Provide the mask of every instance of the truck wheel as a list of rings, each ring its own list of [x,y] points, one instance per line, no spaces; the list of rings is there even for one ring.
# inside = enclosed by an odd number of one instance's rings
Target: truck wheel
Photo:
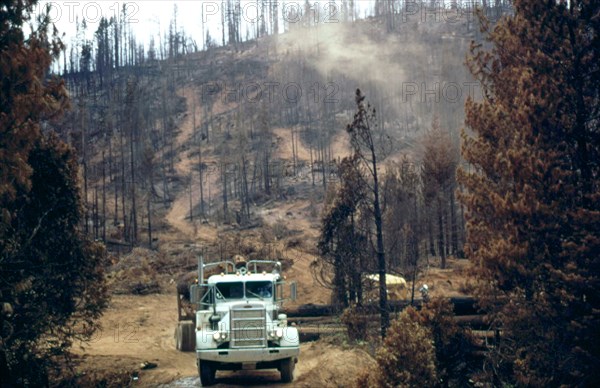
[[[178,323],[175,334],[176,340],[176,348],[181,351],[191,351],[195,350],[195,333],[194,322],[190,321],[183,321]]]
[[[281,378],[282,382],[287,383],[293,382],[294,374],[295,363],[293,359],[293,358],[282,359],[280,366]]]
[[[198,360],[198,371],[200,379],[202,386],[210,386],[215,384],[216,369],[210,361],[204,361]]]

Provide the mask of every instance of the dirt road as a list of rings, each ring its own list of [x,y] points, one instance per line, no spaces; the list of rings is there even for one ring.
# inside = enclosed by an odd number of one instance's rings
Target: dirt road
[[[95,368],[103,372],[124,368],[139,373],[135,385],[143,387],[165,386],[172,387],[192,387],[200,385],[195,364],[195,356],[193,352],[184,353],[175,350],[174,331],[177,320],[175,290],[171,295],[158,294],[145,296],[123,295],[115,295],[101,321],[103,328],[87,348],[79,353],[85,355],[86,368]],[[244,371],[236,372],[220,371],[217,375],[217,387],[250,385],[255,386],[283,387],[346,386],[350,384],[357,372],[370,362],[368,356],[362,351],[354,349],[343,349],[323,342],[308,342],[301,345],[300,359],[296,369],[296,378],[293,384],[281,385],[278,371]],[[145,361],[156,363],[157,367],[153,369],[140,371],[139,365]]]
[[[235,372],[223,371],[217,372],[217,383],[214,387],[233,387],[250,386],[263,387],[315,387],[346,387],[351,386],[359,371],[369,366],[370,362],[367,355],[360,351],[354,350],[343,350],[328,344],[316,342],[302,343],[299,362],[296,367],[294,383],[283,385],[280,381],[280,375],[276,370],[254,371],[241,371]],[[169,384],[161,385],[165,387],[197,387],[201,385],[198,376],[194,376],[175,380]]]

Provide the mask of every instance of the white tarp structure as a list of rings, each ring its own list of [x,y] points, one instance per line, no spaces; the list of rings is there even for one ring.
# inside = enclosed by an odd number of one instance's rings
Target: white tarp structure
[[[406,299],[407,285],[406,281],[403,277],[389,274],[386,274],[386,280],[387,290],[389,298],[393,300],[397,300]],[[379,283],[379,274],[369,274],[364,277],[369,280]]]

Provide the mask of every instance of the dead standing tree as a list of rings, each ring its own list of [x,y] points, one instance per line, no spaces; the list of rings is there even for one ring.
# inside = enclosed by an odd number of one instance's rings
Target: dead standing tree
[[[375,249],[377,256],[379,279],[379,303],[381,318],[381,335],[384,339],[390,322],[387,298],[386,275],[386,262],[384,246],[382,214],[380,200],[380,194],[376,146],[373,135],[373,129],[377,127],[376,112],[374,108],[369,104],[365,105],[364,101],[365,97],[358,88],[355,97],[357,106],[357,110],[352,123],[347,126],[347,131],[349,134],[355,157],[359,160],[364,170],[368,171],[368,178],[365,173],[361,175],[365,181],[366,186],[372,193],[372,207],[373,215],[376,231],[376,245]]]

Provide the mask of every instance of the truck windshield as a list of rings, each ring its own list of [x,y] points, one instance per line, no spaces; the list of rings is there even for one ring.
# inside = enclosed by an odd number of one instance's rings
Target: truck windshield
[[[218,299],[241,299],[244,297],[243,282],[228,282],[226,283],[220,283],[216,284],[216,290],[217,288],[216,297]]]
[[[246,284],[246,297],[251,298],[271,298],[273,294],[272,282],[268,281],[247,281]]]

